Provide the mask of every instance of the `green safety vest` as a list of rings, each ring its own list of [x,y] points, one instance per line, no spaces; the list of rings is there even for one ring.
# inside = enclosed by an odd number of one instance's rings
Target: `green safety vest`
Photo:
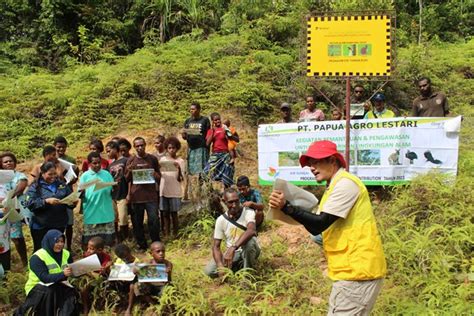
[[[44,249],[40,249],[33,254],[37,256],[44,262],[48,269],[48,274],[57,274],[62,272],[64,267],[68,264],[68,261],[70,254],[66,249],[63,249],[62,255],[61,266],[59,266],[54,258],[50,256],[50,254]],[[25,285],[25,289],[26,295],[41,281],[37,275],[32,271],[31,267],[29,267],[29,272],[28,279]]]

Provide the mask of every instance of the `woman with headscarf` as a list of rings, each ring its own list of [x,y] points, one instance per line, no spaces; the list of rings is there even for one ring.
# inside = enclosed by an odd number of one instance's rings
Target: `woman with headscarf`
[[[40,175],[34,183],[29,188],[27,192],[27,206],[33,214],[31,222],[31,233],[34,245],[34,251],[38,250],[41,246],[41,242],[47,231],[51,229],[55,229],[64,232],[68,222],[67,205],[60,203],[60,200],[72,193],[71,188],[63,181],[58,178],[55,164],[52,162],[47,162],[40,166]]]
[[[72,258],[68,250],[64,249],[65,242],[65,238],[62,232],[53,229],[48,231],[42,240],[41,249],[35,252],[30,259],[28,279],[25,285],[25,291],[27,296],[25,302],[15,311],[15,315],[79,315],[79,297],[78,293],[70,284],[66,282],[68,277],[72,275],[72,269],[67,265],[72,262]]]

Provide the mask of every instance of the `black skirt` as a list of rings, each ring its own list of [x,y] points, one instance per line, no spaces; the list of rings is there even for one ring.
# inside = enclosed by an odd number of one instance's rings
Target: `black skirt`
[[[62,283],[55,283],[49,286],[38,284],[30,291],[24,303],[15,311],[14,315],[35,315],[48,316],[61,315],[59,316],[79,315],[81,310],[79,294],[76,289],[68,286]]]

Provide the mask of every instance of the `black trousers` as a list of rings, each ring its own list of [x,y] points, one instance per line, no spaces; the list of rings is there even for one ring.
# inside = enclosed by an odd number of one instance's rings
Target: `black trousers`
[[[138,244],[139,248],[143,249],[147,249],[147,243],[145,238],[144,225],[143,223],[145,210],[146,210],[148,219],[148,229],[152,242],[156,241],[160,241],[160,222],[158,212],[158,202],[148,202],[146,203],[132,203],[133,212],[131,217],[134,235]]]
[[[62,316],[80,316],[80,296],[76,289],[72,288],[61,283],[55,283],[49,286],[46,286],[38,284],[30,291],[24,303],[15,311],[13,315],[18,316],[29,315]]]
[[[4,253],[0,254],[0,263],[2,266],[4,271],[6,272],[10,270],[11,264],[11,251],[9,250]]]

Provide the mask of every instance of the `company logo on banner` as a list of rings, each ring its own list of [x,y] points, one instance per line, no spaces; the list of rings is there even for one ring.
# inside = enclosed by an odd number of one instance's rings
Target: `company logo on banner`
[[[367,185],[391,185],[407,183],[415,176],[435,169],[441,172],[455,175],[457,171],[459,136],[461,117],[453,118],[397,118],[389,119],[357,120],[351,121],[350,171],[357,176]],[[302,169],[299,163],[299,158],[307,149],[310,144],[319,140],[329,140],[336,143],[339,151],[344,155],[345,147],[345,121],[326,121],[298,123],[260,125],[258,131],[258,149],[259,183],[263,185],[272,185],[276,178],[281,178],[298,185],[317,185],[308,167]]]
[[[318,16],[308,18],[307,27],[307,75],[318,77],[389,77],[391,72],[392,21],[391,16],[384,14],[365,14],[367,15],[344,16]]]

